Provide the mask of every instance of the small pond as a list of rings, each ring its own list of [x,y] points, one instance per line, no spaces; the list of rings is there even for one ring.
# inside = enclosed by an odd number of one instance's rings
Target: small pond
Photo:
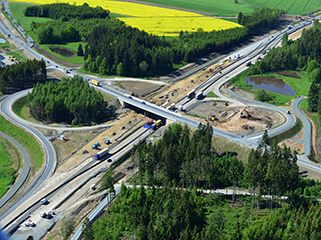
[[[259,76],[261,77],[249,77],[243,80],[247,83],[251,85],[260,89],[264,89],[264,90],[281,94],[292,96],[295,94],[295,91],[286,83],[281,79],[283,78],[269,77],[263,77]]]
[[[63,48],[59,47],[50,47],[50,49],[51,51],[60,55],[66,58],[76,56],[76,52],[70,49]]]

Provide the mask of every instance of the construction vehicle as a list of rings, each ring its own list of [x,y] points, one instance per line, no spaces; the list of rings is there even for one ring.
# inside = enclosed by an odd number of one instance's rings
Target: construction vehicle
[[[94,149],[96,149],[101,146],[99,142],[98,142],[92,145],[93,150]]]
[[[98,160],[102,160],[105,156],[109,154],[109,149],[107,148],[105,148],[99,152],[95,154],[95,158],[93,159]]]
[[[192,90],[188,93],[187,93],[186,97],[188,98],[192,98],[195,94],[195,89]]]
[[[158,120],[154,122],[157,124],[155,125],[159,126],[163,123],[162,122],[161,120]]]
[[[147,120],[143,126],[145,128],[150,129],[150,128],[153,123],[153,119],[149,119],[148,122]]]
[[[91,79],[90,82],[92,84],[96,86],[99,86],[99,81]]]
[[[157,123],[153,123],[151,126],[152,131],[153,130],[156,130],[157,128]]]
[[[215,121],[216,117],[217,116],[213,115],[208,118],[212,121]]]

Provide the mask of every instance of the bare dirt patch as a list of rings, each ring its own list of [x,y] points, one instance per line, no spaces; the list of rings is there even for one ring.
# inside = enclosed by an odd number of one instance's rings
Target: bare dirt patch
[[[199,116],[208,118],[210,114],[215,115],[216,121],[214,122],[210,121],[210,124],[219,128],[229,131],[237,132],[242,133],[246,133],[259,131],[271,128],[278,125],[283,122],[283,117],[278,113],[268,110],[250,107],[246,107],[246,109],[243,107],[225,107],[225,102],[202,102],[188,112],[188,113],[195,114]],[[205,122],[204,118],[202,121]]]
[[[47,76],[53,78],[53,79],[57,79],[62,80],[60,79],[64,78],[68,77],[68,75],[58,70],[54,69],[47,69]]]
[[[150,99],[148,100],[152,103],[154,103],[157,105],[163,105],[166,101],[165,107],[169,106],[170,104],[175,103],[178,101],[190,91],[198,86],[212,75],[231,64],[231,62],[227,61],[223,62],[219,62],[212,65],[206,69],[202,71],[197,72],[191,76],[188,77],[178,82],[171,82],[170,81],[169,86],[166,90]]]
[[[65,158],[80,147],[80,149],[58,167],[57,174],[72,169],[80,164],[87,159],[91,157],[100,150],[106,147],[111,147],[115,144],[118,137],[141,119],[140,123],[135,126],[132,130],[139,128],[149,119],[143,115],[135,113],[131,110],[126,110],[128,111],[123,114],[127,117],[114,121],[115,125],[110,128],[99,133],[97,130],[87,133],[87,138],[96,134],[99,134],[91,140],[86,142],[87,141],[80,136],[67,133],[66,137],[71,139],[70,144],[68,140],[58,144],[59,148],[59,155]],[[92,145],[99,142],[101,146],[99,149],[92,149]],[[105,144],[106,139],[109,139],[111,142],[110,146]],[[56,141],[62,141],[60,140],[55,140],[54,142],[56,145]],[[121,142],[121,139],[117,140]]]
[[[304,144],[299,142],[297,142],[289,139],[287,140],[286,140],[278,144],[278,145],[282,147],[286,146],[286,147],[291,149],[291,151],[296,151],[300,154],[304,152]]]
[[[133,95],[140,98],[144,98],[145,96],[161,89],[164,85],[165,84],[154,84],[149,82],[143,81],[145,82],[139,81],[122,81],[118,83],[121,84],[122,88],[129,91],[133,93]]]
[[[24,41],[24,39],[22,38],[20,34],[11,24],[2,12],[0,12],[0,18],[4,25],[7,26],[7,27],[14,36],[22,41]],[[11,43],[11,40],[9,37],[10,41]],[[14,42],[13,40],[12,42]]]

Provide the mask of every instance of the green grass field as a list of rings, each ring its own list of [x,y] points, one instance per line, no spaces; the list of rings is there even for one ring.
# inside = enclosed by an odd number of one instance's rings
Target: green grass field
[[[36,139],[31,136],[31,134],[26,132],[22,129],[12,124],[8,121],[1,115],[0,116],[0,131],[8,135],[13,138],[21,144],[26,150],[29,156],[31,163],[32,168],[38,171],[41,167],[44,159],[44,154],[40,145],[36,140]]]
[[[27,17],[25,17],[23,12],[26,7],[31,5],[35,5],[36,4],[25,3],[9,2],[9,8],[12,14],[17,21],[19,25],[23,28],[30,37],[36,41],[36,37],[30,28],[30,24],[32,21],[37,22],[43,22],[52,21],[51,19],[47,18]]]
[[[291,86],[291,87],[295,92],[294,96],[290,96],[271,92],[267,91],[269,94],[274,96],[275,98],[271,101],[267,102],[278,106],[284,105],[288,102],[289,102],[294,98],[296,98],[300,96],[307,96],[311,83],[305,72],[301,71],[297,71],[296,73],[301,77],[301,79],[286,77],[279,75],[271,73],[260,75],[258,76],[265,76],[282,78],[284,82]],[[231,81],[234,85],[238,86],[242,89],[252,93],[256,94],[257,90],[253,91],[253,89],[258,89],[246,83],[244,80],[247,76],[247,71],[243,72],[237,76],[231,79]]]
[[[144,2],[154,3],[159,4],[177,7],[194,10],[206,12],[221,16],[229,16],[236,15],[240,12],[247,14],[250,14],[254,8],[260,8],[264,6],[266,7],[282,9],[288,12],[288,14],[306,14],[315,11],[315,8],[321,6],[321,2],[318,0],[301,1],[295,0],[255,0],[257,1],[249,0],[238,0],[239,4],[235,4],[234,0],[227,1],[223,0],[164,0],[141,0]]]
[[[85,44],[82,42],[71,42],[72,43],[60,44],[42,44],[41,46],[44,50],[53,55],[59,58],[67,61],[71,63],[78,64],[83,64],[84,62],[84,58],[79,56],[70,57],[66,58],[59,54],[55,53],[50,50],[50,47],[60,47],[69,49],[73,50],[77,52],[77,51],[79,44],[80,43],[82,44],[84,50]]]
[[[20,167],[20,157],[17,150],[15,148],[12,144],[12,143],[1,137],[0,138],[0,154],[1,158],[0,163],[0,198],[10,189],[5,187],[12,185],[14,182],[17,176],[15,174]]]

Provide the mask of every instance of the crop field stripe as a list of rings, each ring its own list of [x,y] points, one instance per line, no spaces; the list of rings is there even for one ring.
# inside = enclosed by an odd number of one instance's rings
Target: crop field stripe
[[[306,4],[303,9],[304,10],[307,6],[310,1],[311,0],[308,0]]]
[[[289,11],[297,1],[298,0],[295,0],[287,10],[288,13]]]
[[[279,2],[274,8],[276,8],[285,0],[283,0]]]
[[[261,6],[259,7],[264,6],[269,2],[271,1],[269,0],[267,0],[267,1],[260,5]]]

